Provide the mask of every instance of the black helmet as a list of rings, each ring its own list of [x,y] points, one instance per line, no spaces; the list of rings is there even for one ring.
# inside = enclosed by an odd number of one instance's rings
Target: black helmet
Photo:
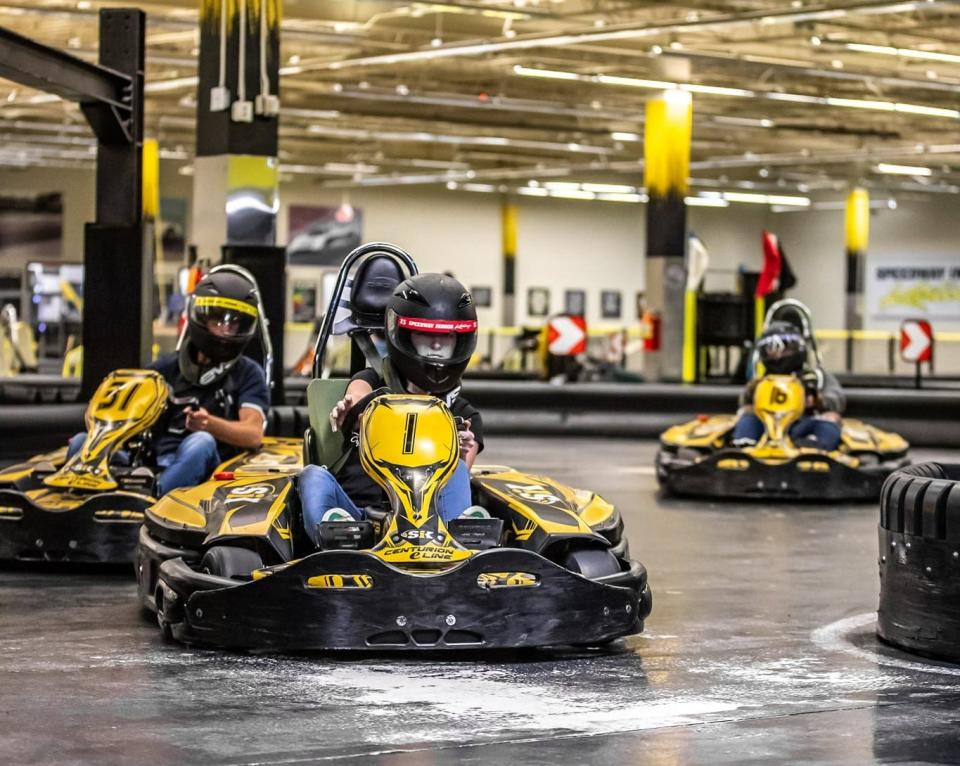
[[[446,275],[430,273],[414,276],[400,283],[387,304],[386,315],[386,329],[388,356],[395,370],[409,382],[429,393],[445,393],[456,387],[476,347],[477,339],[477,315],[470,293],[456,280]]]
[[[767,372],[773,374],[787,374],[800,372],[806,360],[807,352],[807,344],[801,332],[792,323],[776,321],[771,323],[765,328],[757,342],[759,358]]]
[[[258,288],[252,277],[231,268],[218,268],[203,277],[189,297],[187,307],[187,321],[179,348],[181,373],[191,382],[207,385],[225,374],[242,353],[257,331],[259,312]],[[209,361],[201,365],[196,352],[202,353]]]

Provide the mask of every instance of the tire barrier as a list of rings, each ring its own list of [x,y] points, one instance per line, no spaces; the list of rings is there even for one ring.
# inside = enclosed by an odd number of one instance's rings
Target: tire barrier
[[[736,410],[739,388],[727,386],[685,386],[669,384],[618,384],[596,383],[553,385],[539,382],[467,380],[463,393],[482,413],[487,434],[547,436],[588,436],[638,438],[656,438],[664,429],[703,413],[731,413]],[[902,434],[913,446],[960,447],[960,430],[953,425],[960,419],[960,391],[888,391],[872,389],[848,389],[847,416],[863,418],[881,428]],[[0,405],[0,460],[14,450],[19,458],[39,450],[18,445],[17,440],[30,435],[45,449],[53,448],[82,427],[82,404]],[[301,403],[275,407],[267,432],[280,436],[301,436],[307,422],[306,408]],[[306,379],[287,380],[288,401],[298,402],[305,391]],[[36,417],[37,430],[19,425]]]
[[[894,473],[885,482],[880,499],[879,564],[881,584],[877,631],[881,639],[902,649],[925,656],[956,662],[960,660],[960,466],[930,462],[911,466]]]

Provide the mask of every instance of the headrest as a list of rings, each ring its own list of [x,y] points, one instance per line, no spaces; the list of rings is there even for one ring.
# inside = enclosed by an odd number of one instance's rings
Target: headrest
[[[370,329],[383,329],[385,322],[385,313],[386,307],[397,285],[405,278],[396,259],[383,255],[373,255],[360,265],[354,278],[351,294],[351,301],[354,324],[359,328]]]
[[[333,334],[337,335],[348,334],[357,329],[370,330],[383,330],[385,323],[385,313],[386,307],[396,287],[406,277],[399,263],[392,256],[374,254],[360,263],[341,296],[334,322]]]

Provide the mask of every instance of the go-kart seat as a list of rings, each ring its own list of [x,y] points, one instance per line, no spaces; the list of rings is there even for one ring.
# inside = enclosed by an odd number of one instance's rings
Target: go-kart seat
[[[352,281],[349,298],[342,300],[337,310],[333,331],[337,335],[347,334],[362,352],[367,364],[380,373],[382,369],[382,361],[370,333],[384,331],[386,306],[396,287],[405,277],[397,261],[387,255],[373,255],[360,264]],[[305,461],[331,467],[342,454],[342,434],[332,432],[329,421],[329,413],[338,401],[342,399],[349,383],[349,379],[314,379],[308,384],[307,397],[309,428],[305,438]]]

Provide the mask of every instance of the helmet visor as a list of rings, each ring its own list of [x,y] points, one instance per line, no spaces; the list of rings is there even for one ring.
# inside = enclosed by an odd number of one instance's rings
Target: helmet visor
[[[204,328],[214,337],[228,340],[249,337],[253,332],[257,319],[257,309],[246,302],[218,296],[197,296],[192,303],[190,319]]]
[[[391,310],[388,314],[387,330],[394,344],[410,356],[416,357],[427,363],[443,365],[460,363],[470,358],[476,348],[477,320],[455,320],[433,319],[402,316]]]
[[[803,337],[798,333],[775,333],[761,338],[756,342],[762,360],[777,360],[786,359],[803,355],[807,348]]]

